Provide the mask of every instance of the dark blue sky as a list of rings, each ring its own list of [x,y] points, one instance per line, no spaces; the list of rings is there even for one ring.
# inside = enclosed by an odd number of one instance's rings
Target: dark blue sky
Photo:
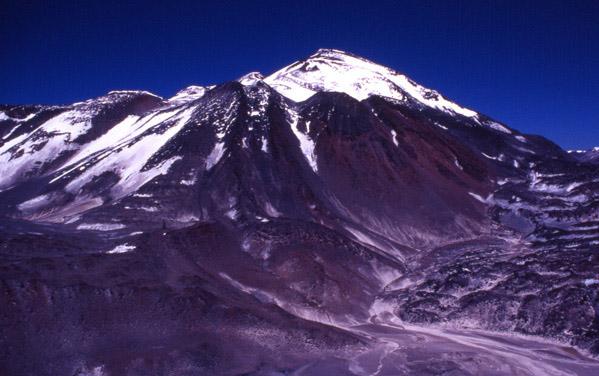
[[[423,85],[436,89],[456,102],[489,115],[525,132],[541,134],[568,148],[584,148],[599,145],[599,0],[529,1],[476,0],[468,1],[329,1],[167,1],[163,2],[89,1],[85,2],[4,0],[0,9],[0,103],[68,103],[100,95],[112,89],[145,89],[165,97],[190,84],[206,85],[234,79],[254,69],[267,74],[322,47],[344,49],[399,70]]]

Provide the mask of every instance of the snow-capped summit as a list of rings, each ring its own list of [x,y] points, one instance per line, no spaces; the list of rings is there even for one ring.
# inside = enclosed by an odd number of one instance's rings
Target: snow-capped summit
[[[112,90],[107,93],[107,96],[118,96],[116,97],[123,96],[129,96],[144,95],[148,95],[160,98],[160,97],[150,92],[143,90]]]
[[[183,89],[178,92],[172,97],[167,100],[171,103],[175,103],[180,104],[189,102],[200,98],[205,95],[205,93],[213,87],[206,87],[200,86],[192,85]]]
[[[361,57],[337,49],[320,49],[305,60],[298,61],[268,76],[265,81],[281,94],[295,101],[304,101],[318,91],[333,91],[346,93],[358,100],[362,100],[374,95],[386,97],[401,101],[411,98],[427,106],[451,113],[473,118],[479,116],[476,112],[460,106],[446,99],[436,91],[423,87],[402,74]]]
[[[259,72],[251,72],[239,78],[237,81],[241,83],[242,85],[247,86],[253,85],[258,82],[263,80],[264,76]]]

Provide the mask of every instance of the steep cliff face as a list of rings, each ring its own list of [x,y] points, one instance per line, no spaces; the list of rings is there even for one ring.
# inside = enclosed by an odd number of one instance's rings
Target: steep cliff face
[[[133,374],[142,373],[267,374],[274,371],[301,374],[419,374],[453,368],[457,373],[534,374],[572,369],[596,372],[597,363],[574,351],[547,349],[563,355],[534,361],[534,353],[515,356],[521,343],[494,353],[502,334],[489,334],[481,351],[481,335],[463,328],[531,334],[568,342],[598,354],[599,232],[599,172],[591,154],[567,153],[541,136],[525,135],[484,115],[465,108],[393,70],[342,51],[324,49],[265,78],[257,72],[214,87],[189,86],[167,100],[146,92],[119,91],[68,106],[0,106],[0,240],[3,313],[0,322],[3,361],[0,366],[11,374]],[[456,353],[473,352],[477,368]],[[414,345],[411,335],[426,339],[427,346]],[[417,360],[427,354],[429,366]],[[455,354],[444,359],[439,352]]]

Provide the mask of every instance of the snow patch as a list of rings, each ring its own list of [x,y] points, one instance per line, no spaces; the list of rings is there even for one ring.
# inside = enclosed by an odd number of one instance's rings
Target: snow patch
[[[313,171],[317,173],[317,162],[315,152],[314,154],[315,145],[314,141],[310,138],[308,134],[310,129],[309,126],[309,122],[306,122],[306,133],[304,133],[298,129],[299,115],[295,111],[288,109],[287,113],[289,117],[290,125],[293,132],[297,138],[300,143],[300,148],[304,156],[308,162]]]
[[[77,226],[78,231],[79,230],[85,230],[106,231],[110,231],[115,230],[122,229],[126,227],[125,225],[116,223],[112,224],[103,224],[99,223],[93,224],[83,223]]]
[[[50,119],[31,132],[23,134],[7,142],[0,147],[0,189],[7,188],[24,176],[36,170],[59,157],[66,152],[76,149],[80,146],[72,141],[87,132],[91,127],[91,114],[77,110],[72,110],[60,114]]]
[[[235,288],[247,294],[251,295],[263,303],[267,303],[276,304],[276,299],[271,295],[261,290],[251,287],[245,285],[234,279],[227,274],[223,272],[218,272],[219,276],[222,278]]]
[[[17,206],[19,210],[23,211],[32,210],[45,205],[50,202],[51,198],[49,194],[44,194],[31,199],[22,203]]]
[[[264,205],[264,209],[267,214],[271,217],[276,218],[281,216],[282,215],[271,203],[267,202]]]
[[[138,208],[140,209],[140,210],[148,212],[156,212],[160,210],[156,207],[149,207],[143,206]]]
[[[131,115],[115,126],[98,139],[82,148],[69,162],[73,167],[65,171],[59,176],[52,180],[52,182],[66,176],[86,163],[91,159],[101,159],[84,173],[69,183],[66,189],[73,191],[78,189],[96,176],[106,171],[115,171],[121,178],[117,185],[126,185],[119,190],[128,193],[137,189],[140,185],[130,183],[134,180],[140,180],[143,185],[145,179],[136,179],[136,175],[142,175],[141,171],[151,157],[174,136],[175,136],[188,121],[196,109],[192,107],[184,110],[175,110],[153,113],[142,118]],[[164,126],[167,121],[172,123],[164,132],[158,132],[156,128]],[[144,174],[151,175],[150,180],[158,174]]]
[[[391,130],[392,140],[395,145],[395,146],[399,146],[397,138],[397,132],[395,130]]]
[[[505,133],[510,134],[513,132],[503,125],[497,122],[492,121],[488,121],[484,123],[484,124],[495,130]],[[521,136],[516,136],[519,137]]]
[[[214,147],[210,154],[207,156],[206,161],[206,170],[209,170],[215,165],[219,162],[223,155],[225,150],[224,143],[222,142],[217,142]]]
[[[191,186],[195,184],[196,180],[196,177],[192,177],[188,179],[182,179],[180,182],[180,184],[187,186]]]
[[[153,197],[153,195],[152,194],[140,193],[136,193],[132,195],[132,197],[147,198]]]
[[[480,153],[485,157],[489,159],[495,160],[499,160],[499,158],[497,157],[492,156],[487,154],[483,152]]]
[[[490,196],[486,198],[484,198],[481,196],[477,194],[472,192],[469,192],[467,193],[478,201],[482,202],[483,203],[488,203],[489,199],[490,201]]]
[[[118,245],[112,249],[106,252],[106,253],[111,254],[118,254],[125,253],[133,251],[136,247],[137,246],[126,244],[122,244]]]
[[[33,118],[38,114],[36,113],[32,113],[28,115],[24,118],[17,118],[9,116],[4,112],[0,110],[0,121],[6,121],[10,120],[19,123],[25,122]],[[7,138],[8,135],[3,137],[3,139]],[[10,132],[11,134],[14,130],[14,129]],[[15,127],[16,128],[19,126]]]
[[[239,213],[238,212],[235,208],[233,208],[225,212],[225,217],[226,216],[232,220],[236,220],[238,216]]]
[[[440,124],[441,123],[435,122],[434,123],[435,125],[445,130],[448,130],[448,127],[445,126]]]
[[[215,139],[215,144],[212,150],[206,158],[206,165],[205,169],[209,170],[218,163],[224,154],[226,150],[224,139],[226,135],[230,125],[231,125],[236,108],[236,102],[233,100],[225,111],[222,122],[217,122],[213,124],[216,129]]]

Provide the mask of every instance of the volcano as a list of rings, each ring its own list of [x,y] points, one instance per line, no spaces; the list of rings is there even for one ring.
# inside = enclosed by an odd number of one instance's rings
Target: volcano
[[[256,72],[216,86],[189,86],[168,99],[143,91],[112,91],[103,96],[66,106],[0,105],[0,370],[7,375],[588,375],[599,374],[599,174],[597,150],[568,152],[541,136],[522,133],[490,117],[464,107],[396,71],[347,52],[325,48],[266,77]]]

